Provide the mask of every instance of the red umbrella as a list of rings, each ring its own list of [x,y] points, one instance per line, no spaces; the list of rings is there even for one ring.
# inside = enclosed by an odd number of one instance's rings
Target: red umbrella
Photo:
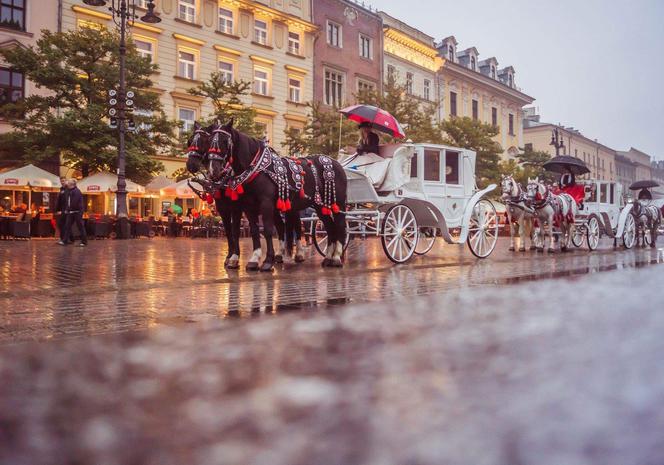
[[[390,113],[375,106],[360,104],[362,105],[355,105],[339,110],[341,114],[345,115],[350,120],[360,123],[369,123],[375,129],[393,136],[397,138],[405,138],[404,131],[399,123]]]

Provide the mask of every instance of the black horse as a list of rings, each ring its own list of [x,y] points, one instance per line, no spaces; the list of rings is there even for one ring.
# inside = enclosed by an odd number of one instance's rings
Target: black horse
[[[343,240],[346,235],[345,215],[347,180],[342,165],[325,155],[316,155],[290,161],[269,152],[264,143],[233,128],[233,119],[226,125],[213,125],[210,143],[215,155],[209,157],[208,173],[212,181],[220,181],[231,171],[236,174],[226,193],[232,199],[252,199],[263,219],[263,233],[267,243],[267,253],[260,270],[269,272],[273,267],[275,256],[272,240],[275,214],[278,210],[293,214],[308,207],[314,207],[328,234],[328,248],[322,266],[342,266]],[[295,181],[299,173],[300,182]]]

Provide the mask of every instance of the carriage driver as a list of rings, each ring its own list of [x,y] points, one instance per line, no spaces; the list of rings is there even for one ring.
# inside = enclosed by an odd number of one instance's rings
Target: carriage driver
[[[566,167],[564,172],[561,176],[560,181],[560,188],[565,189],[563,188],[575,186],[576,185],[575,176],[572,172],[571,169]]]
[[[368,122],[364,122],[359,125],[360,133],[360,138],[359,143],[357,149],[357,155],[360,155],[369,153],[378,154],[379,152],[379,138],[377,134],[372,130],[372,125]]]
[[[641,189],[638,195],[638,200],[652,200],[652,194],[649,189],[645,188]]]

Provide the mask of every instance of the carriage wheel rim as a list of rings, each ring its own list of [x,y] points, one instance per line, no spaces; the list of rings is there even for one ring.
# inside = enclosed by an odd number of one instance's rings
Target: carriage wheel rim
[[[625,230],[623,234],[623,245],[628,249],[632,248],[634,244],[636,237],[635,222],[633,216],[629,215],[626,221]]]
[[[497,242],[498,234],[498,229],[497,214],[494,206],[482,199],[475,207],[479,210],[479,207],[485,205],[485,210],[478,213],[473,212],[470,222],[468,241],[469,246],[474,254],[479,257],[484,258],[491,254],[494,249]]]
[[[435,243],[436,239],[436,232],[430,228],[424,228],[419,232],[418,242],[416,247],[415,254],[420,255],[424,255],[428,253],[433,247]],[[433,233],[432,237],[423,232],[425,230],[432,232]],[[424,247],[419,247],[421,243]]]
[[[587,230],[587,239],[590,250],[595,250],[599,243],[599,226],[598,222],[596,218],[591,218],[588,223]]]
[[[403,263],[411,258],[417,246],[419,234],[416,219],[413,213],[408,207],[402,205],[398,205],[391,208],[387,214],[383,226],[382,241],[384,250],[389,259],[397,263]]]

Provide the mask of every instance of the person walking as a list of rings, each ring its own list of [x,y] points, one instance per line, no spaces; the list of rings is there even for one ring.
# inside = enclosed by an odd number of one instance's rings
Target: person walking
[[[71,237],[72,227],[75,222],[79,232],[81,241],[79,246],[87,246],[87,235],[82,217],[84,210],[84,201],[82,193],[76,186],[76,180],[70,179],[67,183],[67,190],[64,207],[64,211],[66,219],[63,238],[58,244],[65,246],[69,241]]]
[[[59,240],[63,241],[64,236],[65,220],[64,207],[65,199],[67,191],[67,180],[64,176],[60,178],[61,185],[56,201],[55,205],[56,223],[59,235]]]

